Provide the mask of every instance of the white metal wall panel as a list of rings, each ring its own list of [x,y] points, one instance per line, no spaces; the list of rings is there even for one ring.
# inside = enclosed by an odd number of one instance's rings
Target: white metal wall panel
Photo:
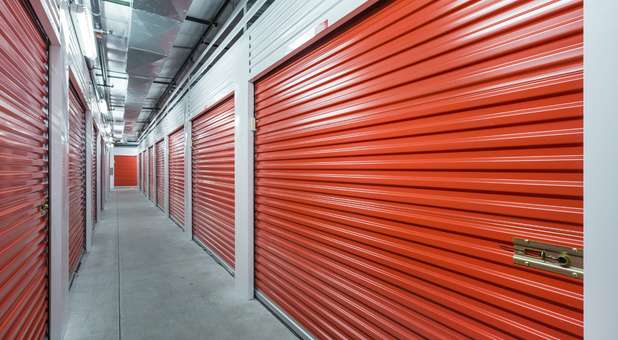
[[[294,50],[299,47],[327,26],[321,26],[325,21],[330,26],[364,3],[364,0],[340,0],[336,1],[328,0],[311,1],[299,0],[288,0],[284,1],[275,1],[248,31],[249,39],[249,47],[250,77],[257,75]]]
[[[234,91],[234,82],[235,54],[238,50],[237,43],[227,52],[191,90],[189,94],[189,119],[201,113],[206,109]]]
[[[69,65],[70,65],[72,72],[76,79],[76,84],[80,92],[84,94],[84,96],[87,101],[85,104],[92,112],[92,107],[97,105],[90,99],[95,98],[94,90],[90,82],[89,72],[80,48],[77,38],[75,34],[69,34],[67,47]],[[98,107],[96,111],[98,112]]]
[[[153,137],[153,142],[157,142],[164,138],[166,134],[166,126],[165,128],[166,123],[165,119],[161,120],[153,130],[151,134]]]
[[[183,99],[177,103],[168,113],[166,117],[166,135],[172,132],[182,125],[184,124],[185,114],[184,116],[185,100],[187,99]]]
[[[145,146],[147,150],[150,146],[153,146],[155,141],[155,136],[154,131],[151,131],[147,137],[146,137],[144,141],[145,141]]]

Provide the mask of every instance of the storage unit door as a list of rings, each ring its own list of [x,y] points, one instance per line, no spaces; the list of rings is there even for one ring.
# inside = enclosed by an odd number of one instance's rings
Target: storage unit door
[[[148,178],[149,184],[149,197],[152,201],[154,197],[154,148],[152,145],[149,149],[148,153],[148,158],[149,180]]]
[[[96,225],[97,219],[97,209],[98,211],[97,202],[97,183],[99,174],[97,164],[97,141],[98,131],[95,125],[93,125],[92,146],[93,144],[92,161],[92,216],[93,226]]]
[[[137,178],[137,187],[141,192],[141,153],[138,153],[137,156]]]
[[[234,153],[234,99],[231,97],[208,110],[193,122],[192,176],[193,214],[193,234],[195,238],[214,252],[232,268],[234,268],[235,246],[235,238]]]
[[[512,246],[514,237],[579,248],[583,247],[582,1],[504,2],[398,1],[379,4],[304,54],[261,78],[255,85],[256,136],[256,188],[255,273],[257,289],[318,338],[518,338],[570,339],[583,337],[583,280],[513,263],[513,252],[499,246]],[[540,261],[532,252],[516,254]],[[553,269],[562,268],[553,261],[546,259]]]
[[[100,192],[99,197],[101,204],[102,211],[104,210],[105,202],[106,178],[109,174],[106,167],[106,158],[105,147],[106,149],[105,142],[102,136],[100,140],[101,145],[100,156],[101,163],[100,172],[100,181],[101,179],[100,188]]]
[[[85,142],[85,109],[78,96],[77,91],[73,84],[70,84],[69,107],[69,164],[68,168],[69,214],[69,274],[72,275],[76,269],[85,247],[86,205],[86,166],[85,157],[86,153]]]
[[[184,215],[185,211],[184,204],[184,187],[185,183],[184,178],[184,160],[185,144],[184,129],[181,129],[169,136],[169,208],[170,216],[183,227],[185,222]]]
[[[114,187],[133,187],[137,186],[137,165],[136,156],[114,156]]]
[[[46,210],[48,196],[47,125],[47,44],[29,10],[20,0],[0,1],[0,339],[45,339],[48,328],[48,217]]]
[[[147,181],[146,183],[147,170],[146,155],[146,151],[142,152],[142,175],[141,179],[142,183],[142,191],[145,195],[146,193],[146,189]]]
[[[165,155],[164,148],[164,141],[162,140],[156,144],[156,150],[157,154],[156,163],[157,180],[156,187],[156,203],[159,208],[163,209],[164,203],[164,159]]]

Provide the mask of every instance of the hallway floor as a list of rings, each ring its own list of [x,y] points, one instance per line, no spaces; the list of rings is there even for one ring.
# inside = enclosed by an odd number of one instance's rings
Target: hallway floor
[[[298,339],[295,335],[256,300],[248,300],[235,290],[233,277],[194,242],[187,239],[186,234],[149,200],[135,188],[113,190],[100,221],[94,232],[91,252],[85,255],[69,293],[70,305],[69,323],[64,340],[109,339]]]

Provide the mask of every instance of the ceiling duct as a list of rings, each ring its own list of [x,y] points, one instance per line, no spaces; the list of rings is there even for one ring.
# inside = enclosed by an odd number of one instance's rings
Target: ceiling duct
[[[151,86],[163,67],[190,6],[193,0],[162,0],[154,2],[150,0],[134,0],[131,21],[131,31],[129,36],[128,57],[126,71],[128,75],[127,95],[125,105],[125,120],[137,121]]]

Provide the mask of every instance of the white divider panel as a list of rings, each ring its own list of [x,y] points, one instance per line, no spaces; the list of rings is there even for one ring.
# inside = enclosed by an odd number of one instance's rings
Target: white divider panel
[[[284,1],[275,1],[257,21],[248,29],[249,45],[250,78],[258,74],[312,38],[322,30],[333,24],[364,3],[364,0],[316,0],[312,1],[300,0],[288,0]]]
[[[79,89],[83,94],[87,102],[85,103],[90,111],[93,111],[92,108],[97,105],[93,86],[90,81],[89,71],[82,55],[80,47],[77,38],[72,29],[71,28],[68,38],[67,50],[68,54],[68,61],[74,76],[75,76]]]
[[[144,140],[145,144],[144,145],[146,149],[146,151],[149,147],[154,145],[155,139],[155,135],[154,130],[149,133],[149,134]]]
[[[220,58],[214,66],[194,86],[189,93],[189,119],[199,114],[209,107],[235,90],[234,82],[235,55],[239,50],[236,43],[224,56]]]
[[[186,97],[175,104],[175,105],[167,114],[166,119],[165,117],[166,123],[166,135],[172,132],[182,125],[184,124],[185,112],[185,103]]]
[[[153,137],[153,142],[157,142],[164,138],[166,134],[166,119],[162,119],[153,130],[151,134]]]

